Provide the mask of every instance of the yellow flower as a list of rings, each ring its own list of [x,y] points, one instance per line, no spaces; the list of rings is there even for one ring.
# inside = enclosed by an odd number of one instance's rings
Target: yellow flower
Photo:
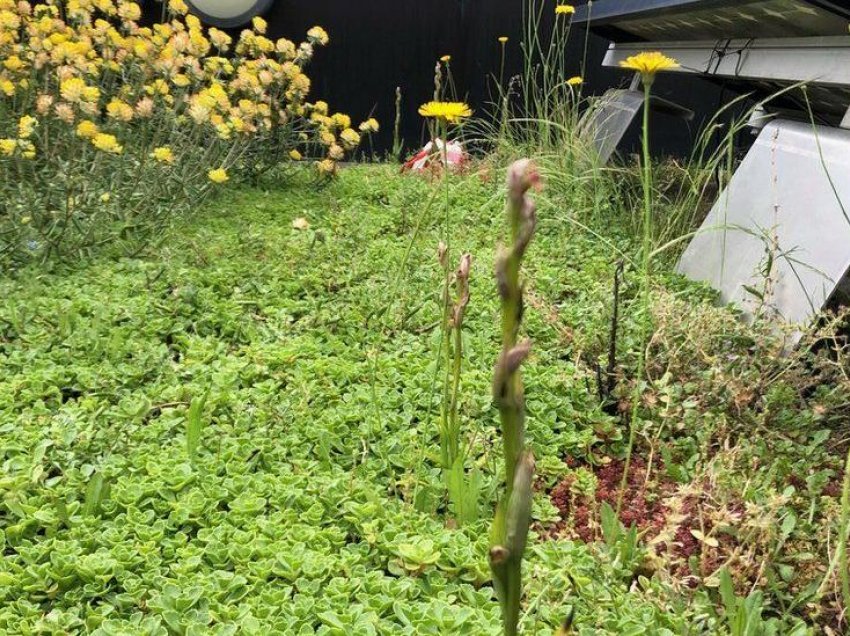
[[[20,118],[18,126],[19,134],[19,138],[24,139],[28,139],[33,134],[34,130],[38,123],[37,119],[31,116],[25,115]]]
[[[169,0],[168,5],[170,11],[176,14],[181,15],[186,15],[189,9],[184,0]]]
[[[135,108],[135,112],[139,117],[144,118],[150,117],[152,115],[155,105],[153,101],[148,97],[144,97],[137,103]]]
[[[655,52],[643,52],[628,58],[620,62],[620,67],[635,71],[641,74],[644,83],[651,84],[656,74],[661,71],[678,68],[679,64],[673,59],[657,51]]]
[[[582,84],[584,80],[581,76],[575,76],[567,80],[566,84],[570,86],[578,86]]]
[[[26,140],[19,140],[19,145],[21,146],[23,158],[28,159],[34,159],[36,155],[36,150],[34,145],[30,141]]]
[[[337,169],[336,163],[330,159],[325,159],[316,163],[316,167],[320,175],[325,176],[331,176],[335,174]]]
[[[42,94],[37,98],[36,103],[36,111],[42,115],[46,115],[49,111],[53,103],[54,99],[52,95]]]
[[[17,141],[14,139],[0,139],[0,152],[4,156],[10,156],[14,153],[17,146]]]
[[[343,113],[337,113],[332,116],[332,120],[333,124],[341,129],[349,128],[351,125],[351,120],[349,116]]]
[[[111,199],[111,194],[107,192],[108,193],[103,193],[100,197],[100,201],[104,203],[108,203]]]
[[[211,28],[208,33],[209,39],[215,47],[221,51],[227,51],[233,39],[227,33],[215,28]]]
[[[221,184],[226,182],[230,179],[225,169],[221,168],[213,169],[208,172],[208,177],[210,181],[217,184]]]
[[[421,106],[418,112],[422,116],[428,118],[435,118],[450,123],[457,123],[466,118],[470,117],[473,114],[470,108],[466,103],[458,102],[438,102],[432,101]]]
[[[89,139],[93,139],[99,132],[98,126],[93,122],[89,120],[83,120],[78,125],[76,129],[76,134],[80,137]]]
[[[15,84],[7,79],[0,79],[0,90],[7,96],[13,96],[16,91]]]
[[[216,132],[218,137],[223,140],[228,140],[231,138],[232,128],[223,122],[215,125]]]
[[[24,67],[24,62],[16,55],[10,55],[3,63],[4,67],[9,70],[14,72],[19,70]]]
[[[73,103],[81,100],[86,87],[85,82],[81,79],[76,77],[72,77],[61,82],[60,87],[61,96],[67,101]]]
[[[345,128],[340,134],[340,139],[347,150],[351,150],[357,147],[360,143],[361,139],[359,134],[351,128]]]
[[[315,26],[310,29],[307,33],[308,38],[313,41],[317,42],[321,45],[327,45],[329,42],[329,37],[327,33],[323,28],[319,26]]]
[[[129,21],[136,21],[140,19],[141,15],[141,10],[138,4],[134,2],[123,2],[118,5],[118,16]]]
[[[441,57],[440,60],[441,61],[446,64],[450,63],[451,59],[451,55],[445,55]]]
[[[107,113],[110,118],[124,122],[128,122],[132,120],[134,116],[134,110],[130,105],[117,98],[113,98],[107,106]]]
[[[359,130],[363,133],[371,133],[378,132],[380,128],[379,123],[375,118],[370,118],[359,125]]]
[[[571,5],[566,4],[556,5],[555,12],[556,15],[570,15],[575,13],[575,7]]]
[[[161,163],[169,164],[173,164],[175,159],[173,152],[170,147],[166,146],[162,146],[154,149],[150,155],[152,158]]]
[[[294,149],[289,152],[289,154],[290,158],[294,161],[301,161],[303,157],[299,151],[295,149]]]
[[[99,150],[112,154],[119,154],[122,152],[123,148],[118,142],[114,135],[102,133],[97,133],[92,140],[92,145]]]
[[[296,48],[293,42],[285,38],[277,39],[276,46],[276,50],[284,59],[289,60],[296,58]]]
[[[61,120],[69,124],[73,123],[75,116],[73,109],[69,104],[61,103],[55,106],[54,109],[57,117]]]
[[[344,151],[342,147],[336,144],[332,144],[328,150],[328,157],[333,160],[338,161],[344,159]]]
[[[268,26],[267,22],[262,18],[257,16],[252,19],[252,25],[255,31],[261,34],[265,34]]]
[[[506,44],[509,40],[510,39],[506,36],[502,36],[498,38],[498,41],[502,44]]]

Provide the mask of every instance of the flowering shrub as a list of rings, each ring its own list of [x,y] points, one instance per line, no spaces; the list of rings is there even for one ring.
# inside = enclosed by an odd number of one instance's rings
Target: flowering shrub
[[[300,161],[304,155],[322,157],[314,163],[319,176],[335,175],[338,161],[358,146],[362,136],[378,129],[373,119],[354,129],[347,115],[330,113],[326,102],[308,103],[311,81],[304,71],[316,48],[330,41],[322,27],[313,27],[300,45],[286,39],[273,41],[265,36],[267,24],[260,17],[236,39],[215,28],[205,29],[181,0],[168,2],[168,21],[147,28],[139,25],[141,10],[137,3],[124,0],[48,0],[40,4],[0,0],[0,249],[0,259],[9,262],[32,254],[73,253],[107,242],[133,247],[173,216],[237,175],[256,175],[285,162]]]

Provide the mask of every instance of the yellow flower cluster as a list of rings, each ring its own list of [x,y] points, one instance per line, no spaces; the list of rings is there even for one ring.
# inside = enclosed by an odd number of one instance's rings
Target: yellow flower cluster
[[[43,142],[60,154],[91,162],[93,155],[86,148],[112,155],[131,155],[141,162],[150,157],[162,169],[203,157],[213,165],[198,166],[214,183],[226,182],[228,168],[236,168],[249,149],[279,142],[281,134],[287,135],[285,156],[301,159],[301,152],[293,148],[314,141],[326,149],[324,161],[336,162],[359,146],[362,134],[377,132],[379,124],[371,118],[354,130],[348,115],[329,115],[325,102],[307,103],[313,85],[304,71],[316,48],[330,43],[329,35],[320,27],[312,27],[301,45],[283,38],[274,41],[265,36],[269,25],[259,16],[235,39],[217,28],[206,29],[181,0],[168,0],[168,20],[148,27],[138,23],[142,15],[139,3],[126,0],[0,0],[0,125],[4,130],[16,125],[19,136],[0,142],[0,157],[36,157],[35,145]],[[316,162],[321,174],[334,174],[337,166]],[[209,148],[208,153],[196,153],[198,147]]]

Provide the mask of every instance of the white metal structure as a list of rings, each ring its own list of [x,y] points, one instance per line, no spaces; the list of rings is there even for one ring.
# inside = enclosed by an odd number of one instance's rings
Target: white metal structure
[[[613,40],[603,64],[612,67],[640,51],[659,51],[680,62],[679,72],[717,80],[766,96],[786,88],[781,105],[774,113],[762,112],[752,120],[759,137],[712,208],[706,220],[680,260],[678,271],[694,279],[708,282],[719,290],[723,301],[736,303],[750,316],[758,309],[769,309],[792,324],[806,323],[818,314],[842,286],[846,288],[850,265],[850,38],[847,29],[850,0],[599,0],[577,17]],[[605,160],[626,130],[621,120],[616,127],[596,131],[597,146]],[[634,118],[634,94],[613,109],[626,106]],[[600,24],[595,23],[590,11],[599,16]],[[803,96],[796,84],[806,84]]]

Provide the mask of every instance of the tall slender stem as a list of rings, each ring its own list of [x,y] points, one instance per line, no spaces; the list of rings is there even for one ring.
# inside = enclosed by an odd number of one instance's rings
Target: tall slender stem
[[[644,93],[642,147],[643,167],[643,206],[642,275],[641,294],[642,316],[639,342],[640,346],[634,392],[632,398],[632,407],[629,420],[629,434],[624,467],[617,502],[617,516],[621,513],[623,499],[627,485],[636,433],[636,425],[642,393],[642,386],[646,363],[646,349],[651,329],[650,301],[651,279],[651,248],[653,240],[652,217],[652,178],[649,139],[649,117],[652,79],[643,77]]]

